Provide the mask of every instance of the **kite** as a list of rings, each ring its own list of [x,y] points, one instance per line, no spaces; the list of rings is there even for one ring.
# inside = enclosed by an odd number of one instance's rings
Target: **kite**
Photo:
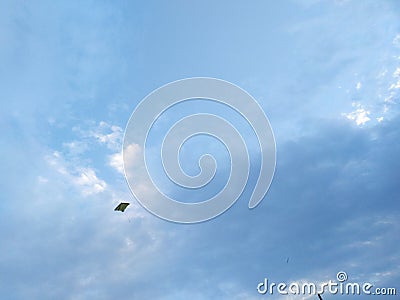
[[[115,211],[119,211],[124,212],[127,207],[129,204],[130,203],[126,203],[122,202],[113,210]]]

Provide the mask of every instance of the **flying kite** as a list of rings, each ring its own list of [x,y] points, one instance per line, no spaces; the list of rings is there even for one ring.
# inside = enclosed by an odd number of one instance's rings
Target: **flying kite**
[[[127,207],[130,203],[126,203],[122,202],[113,210],[115,211],[119,211],[124,212]]]

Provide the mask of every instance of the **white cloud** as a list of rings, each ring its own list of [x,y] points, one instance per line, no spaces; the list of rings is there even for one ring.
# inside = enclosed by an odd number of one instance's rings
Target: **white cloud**
[[[400,46],[400,34],[397,34],[395,38],[393,40],[393,45],[398,46]]]
[[[92,136],[96,138],[99,142],[106,145],[109,149],[113,150],[120,149],[122,142],[123,135],[123,131],[121,127],[114,125],[110,125],[107,123],[103,121],[101,121],[98,127],[93,131],[91,131]]]
[[[386,68],[384,69],[378,74],[376,78],[378,79],[382,79],[383,78],[387,75],[388,71]]]
[[[105,181],[97,177],[97,175],[94,169],[87,167],[74,166],[65,161],[61,153],[56,151],[49,155],[44,158],[50,166],[54,169],[60,174],[64,176],[69,183],[79,188],[81,192],[85,196],[103,192],[106,189],[107,185]]]
[[[98,178],[94,170],[89,168],[85,168],[80,171],[78,176],[74,176],[74,181],[77,185],[82,187],[82,193],[85,195],[89,195],[103,192],[106,189],[107,185],[105,181]]]
[[[123,160],[122,152],[118,152],[118,153],[113,154],[109,156],[109,165],[120,173],[123,174],[124,174]]]
[[[40,176],[37,177],[38,182],[43,184],[48,182],[48,179],[44,177]]]
[[[124,151],[124,161],[128,169],[138,166],[138,161],[142,151],[142,148],[137,144],[131,144],[127,146]]]
[[[396,78],[397,82],[396,80],[393,84],[390,85],[389,90],[400,89],[400,67],[399,67],[392,73],[394,74],[392,74],[394,78]]]
[[[73,141],[71,142],[63,143],[63,147],[67,148],[70,153],[74,155],[78,155],[84,153],[88,148],[88,144],[82,141]]]
[[[46,162],[51,166],[59,173],[63,175],[68,175],[68,173],[62,162],[62,157],[60,152],[56,151],[54,151],[51,155],[47,155],[45,158]]]
[[[400,77],[400,67],[399,67],[394,71],[393,76],[394,77]]]
[[[343,113],[342,116],[344,116],[348,119],[354,121],[358,126],[363,125],[372,119],[369,118],[370,112],[360,107],[354,111],[346,114],[347,113]]]
[[[136,191],[140,191],[141,194],[145,194],[149,197],[155,197],[154,190],[151,184],[146,180],[144,174],[148,172],[145,167],[140,164],[140,157],[143,150],[138,144],[133,144],[128,145],[125,149],[123,154],[125,170],[126,175],[130,183],[134,182]]]
[[[356,89],[359,90],[360,90],[362,86],[361,82],[358,82],[356,85]]]
[[[93,138],[101,144],[105,145],[108,149],[112,150],[117,151],[121,150],[122,141],[123,137],[123,129],[116,125],[111,125],[104,121],[100,121],[97,126],[92,124],[91,129],[82,129],[77,126],[73,128],[74,131],[78,131],[83,138],[89,138],[89,139]],[[66,143],[65,146],[76,146],[74,145],[69,145],[72,143]]]

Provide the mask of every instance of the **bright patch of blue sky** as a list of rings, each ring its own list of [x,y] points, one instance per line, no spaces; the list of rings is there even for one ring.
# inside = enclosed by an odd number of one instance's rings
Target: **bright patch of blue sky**
[[[378,286],[400,288],[400,175],[400,118],[398,105],[400,98],[400,4],[396,1],[294,1],[271,1],[146,1],[141,3],[128,1],[1,1],[0,6],[0,95],[1,161],[0,186],[0,296],[5,299],[260,299],[291,299],[290,296],[258,295],[256,286],[265,276],[276,282],[312,281],[319,282],[335,279],[337,271],[345,270],[353,281],[371,282]],[[194,76],[216,77],[235,83],[257,99],[270,120],[277,143],[277,166],[274,180],[266,197],[256,209],[248,210],[247,201],[255,181],[253,174],[243,195],[231,209],[213,220],[195,225],[180,225],[160,220],[141,207],[130,192],[121,169],[121,149],[124,128],[134,107],[151,91],[171,81]],[[182,160],[189,173],[196,171],[199,148],[208,137],[189,142],[182,150]],[[157,146],[157,135],[180,114],[192,112],[193,108],[176,106],[168,118],[159,120],[160,131],[152,134]],[[221,112],[241,129],[251,146],[254,138],[242,120],[228,111]],[[225,164],[225,149],[217,142],[208,140],[207,147]],[[228,177],[222,170],[218,181],[197,198],[207,197]],[[112,210],[121,200],[132,203],[123,215]],[[163,178],[162,170],[154,166],[155,178]],[[207,111],[217,108],[209,105],[201,108]]]

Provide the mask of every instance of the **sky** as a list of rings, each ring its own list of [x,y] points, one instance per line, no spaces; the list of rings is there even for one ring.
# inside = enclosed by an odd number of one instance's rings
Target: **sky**
[[[338,271],[345,271],[352,282],[370,282],[379,287],[395,287],[400,294],[400,113],[400,4],[396,1],[251,1],[47,1],[4,1],[0,2],[0,153],[1,161],[0,184],[0,298],[13,300],[26,299],[159,299],[163,300],[198,299],[316,299],[316,296],[260,295],[256,286],[266,278],[275,282],[324,282],[335,279]],[[219,78],[240,86],[256,99],[268,117],[275,136],[277,155],[275,176],[266,197],[255,209],[248,210],[248,198],[256,178],[252,174],[243,194],[228,211],[214,219],[197,224],[178,224],[160,219],[143,208],[130,191],[124,175],[121,152],[125,128],[133,110],[144,97],[160,86],[179,79],[199,76]],[[202,151],[212,151],[225,167],[227,150],[214,140],[201,136],[183,149],[182,165],[188,173],[195,172],[198,157]],[[227,168],[221,167],[216,183],[208,189],[196,191],[190,200],[199,201],[217,191],[228,177]],[[170,117],[216,108],[193,102],[194,107],[176,107]],[[152,137],[154,147],[173,118],[160,119]],[[150,168],[155,180],[162,180],[163,170],[156,167],[159,159],[153,151],[155,165]],[[125,213],[115,212],[114,207],[121,201],[131,203]],[[251,135],[237,116],[232,118],[253,144]],[[169,194],[178,197],[180,192],[166,182]],[[327,295],[323,299],[345,299],[353,296]],[[394,299],[399,296],[368,296],[380,299]],[[225,117],[231,112],[217,110]]]

